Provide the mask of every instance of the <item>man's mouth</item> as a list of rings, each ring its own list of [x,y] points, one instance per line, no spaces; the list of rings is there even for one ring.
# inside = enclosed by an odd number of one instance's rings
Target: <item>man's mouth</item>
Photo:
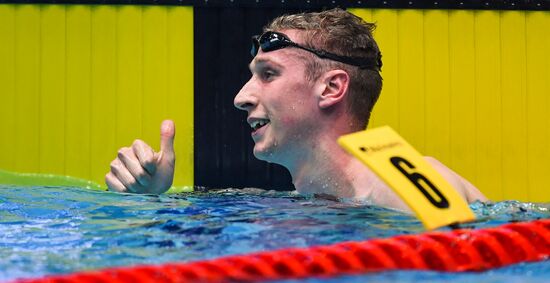
[[[270,122],[268,119],[259,119],[251,122],[250,125],[253,131],[254,132],[263,127]]]

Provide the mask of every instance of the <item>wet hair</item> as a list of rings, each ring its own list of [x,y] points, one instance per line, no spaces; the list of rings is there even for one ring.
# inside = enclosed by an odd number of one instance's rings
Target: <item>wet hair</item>
[[[308,47],[326,51],[339,55],[354,57],[368,58],[378,62],[381,68],[381,54],[372,34],[376,27],[374,23],[367,23],[359,17],[341,9],[337,8],[321,12],[304,13],[289,15],[284,15],[276,18],[264,28],[264,31],[299,30],[301,35],[302,44]],[[354,66],[330,60],[320,59],[313,54],[309,53],[299,57],[306,58],[306,76],[308,80],[312,81],[318,78],[325,72],[332,69],[341,69],[347,72],[350,77],[350,84],[348,90],[348,109],[357,122],[357,130],[364,129],[368,123],[371,112],[380,94],[382,86],[382,79],[379,70],[364,69]]]

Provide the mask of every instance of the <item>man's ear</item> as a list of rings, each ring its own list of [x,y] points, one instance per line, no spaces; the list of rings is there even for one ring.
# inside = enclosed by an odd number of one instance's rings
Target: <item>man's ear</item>
[[[332,70],[325,73],[321,77],[318,82],[320,85],[318,96],[318,104],[320,108],[325,109],[342,102],[347,92],[349,86],[350,80],[349,76],[347,72],[343,70]]]

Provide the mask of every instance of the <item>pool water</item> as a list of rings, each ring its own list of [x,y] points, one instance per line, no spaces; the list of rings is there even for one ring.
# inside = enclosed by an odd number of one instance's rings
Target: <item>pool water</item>
[[[71,187],[17,187],[0,185],[0,282],[20,278],[31,278],[100,268],[141,264],[159,264],[175,261],[189,261],[289,247],[303,247],[348,241],[424,232],[420,222],[410,215],[362,203],[339,202],[305,197],[289,192],[277,192],[254,189],[240,190],[229,189],[162,196],[121,194]],[[449,273],[410,271],[384,272],[374,274],[323,279],[315,278],[299,281],[288,280],[282,282],[364,282],[368,280],[376,282],[546,282],[550,276],[550,260],[541,262],[515,265],[480,273]],[[479,220],[467,226],[476,228],[489,227],[515,221],[526,221],[550,217],[550,204],[525,203],[511,201],[491,204],[476,203],[471,205]]]

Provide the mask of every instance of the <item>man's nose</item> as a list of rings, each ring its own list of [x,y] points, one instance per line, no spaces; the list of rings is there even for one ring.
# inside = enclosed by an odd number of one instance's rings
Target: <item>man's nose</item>
[[[252,90],[251,83],[252,79],[250,79],[241,89],[234,99],[234,106],[239,109],[242,110],[247,111],[252,107],[257,104],[257,98],[253,95]]]

